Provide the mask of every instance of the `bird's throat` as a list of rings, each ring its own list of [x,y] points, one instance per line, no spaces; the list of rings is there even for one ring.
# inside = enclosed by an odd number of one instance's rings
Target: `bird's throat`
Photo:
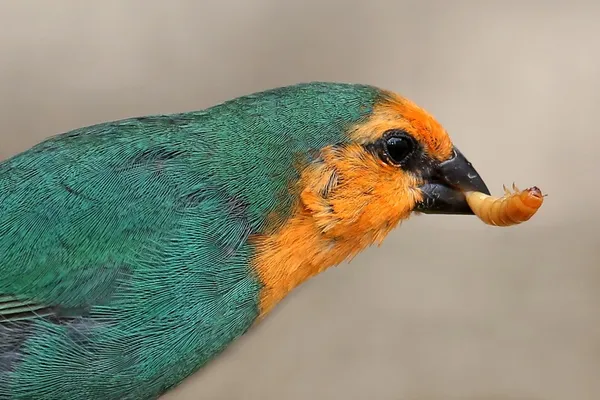
[[[295,288],[307,280],[330,267],[341,263],[350,258],[370,244],[369,240],[362,240],[358,237],[354,240],[336,240],[323,235],[311,215],[304,211],[300,210],[294,217],[289,220],[283,228],[273,235],[256,238],[255,242],[257,253],[253,264],[263,286],[260,298],[260,318],[264,317],[278,303]]]
[[[253,264],[263,286],[260,299],[260,317],[264,316],[292,290],[305,281],[328,268],[348,260],[373,243],[381,243],[390,231],[396,227],[400,221],[408,217],[416,199],[414,193],[405,191],[399,185],[400,180],[393,172],[381,174],[376,160],[369,161],[368,155],[359,154],[343,157],[343,152],[361,152],[360,148],[350,148],[336,153],[323,151],[323,162],[312,164],[303,171],[299,186],[299,200],[294,213],[272,233],[252,238],[256,251]],[[343,160],[363,160],[353,165]],[[404,201],[396,201],[399,195]]]

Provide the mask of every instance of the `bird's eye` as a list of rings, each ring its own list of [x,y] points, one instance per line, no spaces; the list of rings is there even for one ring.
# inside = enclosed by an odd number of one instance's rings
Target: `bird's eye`
[[[404,134],[395,134],[390,136],[385,139],[385,147],[387,155],[393,163],[398,164],[402,164],[413,152],[415,148],[415,144],[414,140],[410,137]]]

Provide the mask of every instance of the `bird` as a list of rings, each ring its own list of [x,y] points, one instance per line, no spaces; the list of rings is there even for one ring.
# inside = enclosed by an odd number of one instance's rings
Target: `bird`
[[[448,132],[428,111],[394,91],[367,84],[319,81],[292,84],[247,94],[195,111],[124,118],[55,134],[0,163],[0,399],[156,399],[216,358],[223,350],[266,317],[290,292],[330,267],[346,262],[368,247],[382,242],[390,232],[413,215],[430,214],[474,215],[463,195],[467,190],[490,194],[481,176],[453,142]]]

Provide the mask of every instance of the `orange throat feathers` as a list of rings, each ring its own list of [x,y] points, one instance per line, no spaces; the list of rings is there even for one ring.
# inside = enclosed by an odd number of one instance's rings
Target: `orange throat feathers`
[[[408,217],[416,201],[420,200],[420,192],[406,189],[406,179],[412,179],[368,153],[359,144],[342,148],[327,148],[322,150],[322,160],[305,168],[299,182],[300,197],[293,216],[273,234],[255,238],[258,251],[254,264],[263,285],[260,301],[260,316],[264,316],[295,287],[328,268],[350,259],[372,243],[381,243],[386,236],[403,219]]]

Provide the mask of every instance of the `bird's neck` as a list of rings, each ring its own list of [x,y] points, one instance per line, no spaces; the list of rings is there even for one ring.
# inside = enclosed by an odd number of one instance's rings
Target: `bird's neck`
[[[368,162],[364,157],[344,156],[344,152],[360,151],[350,147],[344,150],[325,149],[322,153],[322,161],[310,165],[304,169],[299,184],[299,201],[294,213],[271,234],[254,238],[255,249],[254,266],[263,285],[260,301],[260,315],[264,316],[293,289],[305,281],[327,269],[350,259],[373,243],[381,243],[390,231],[396,227],[401,220],[408,218],[416,200],[416,194],[398,187],[401,177],[396,177],[393,173],[381,174],[375,160]],[[403,201],[397,201],[398,194]],[[349,162],[345,160],[358,160]]]
[[[334,240],[323,234],[310,214],[306,212],[300,212],[293,218],[280,230],[276,234],[260,238],[255,242],[258,252],[254,262],[255,268],[263,285],[260,300],[260,317],[265,316],[276,305],[295,288],[307,280],[330,267],[341,263],[355,255],[371,243],[357,236],[354,240]]]

